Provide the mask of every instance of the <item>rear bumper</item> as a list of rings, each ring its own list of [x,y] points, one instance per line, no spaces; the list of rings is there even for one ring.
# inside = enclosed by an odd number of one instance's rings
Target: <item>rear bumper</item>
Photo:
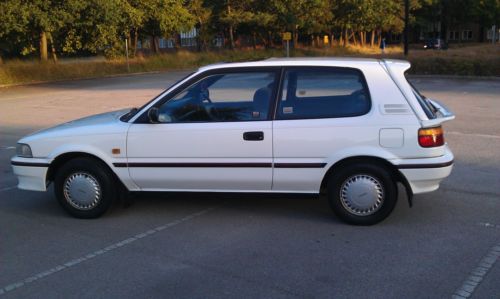
[[[11,161],[12,168],[14,173],[18,179],[18,188],[20,189],[38,191],[46,191],[47,189],[46,175],[50,164],[47,160],[42,159],[14,157]]]
[[[445,178],[449,176],[452,170],[454,156],[447,146],[446,146],[444,155],[439,157],[422,159],[406,159],[398,161],[399,163],[395,165],[406,179],[408,182],[414,194],[424,193],[437,190],[441,181]]]

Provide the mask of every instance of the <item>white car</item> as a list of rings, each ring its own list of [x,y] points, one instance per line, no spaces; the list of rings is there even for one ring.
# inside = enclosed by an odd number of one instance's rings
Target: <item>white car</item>
[[[103,214],[122,191],[197,191],[201,192],[326,193],[335,214],[348,223],[366,225],[377,223],[390,215],[397,201],[397,182],[401,182],[406,188],[410,204],[412,195],[437,190],[442,179],[451,174],[453,155],[444,141],[442,123],[455,117],[443,105],[422,96],[404,77],[410,66],[409,62],[393,60],[325,58],[317,59],[295,59],[272,59],[255,62],[217,64],[204,67],[180,81],[140,108],[95,115],[37,132],[18,141],[17,154],[11,161],[21,189],[43,191],[53,182],[56,196],[64,209],[72,215],[81,218],[94,218]]]

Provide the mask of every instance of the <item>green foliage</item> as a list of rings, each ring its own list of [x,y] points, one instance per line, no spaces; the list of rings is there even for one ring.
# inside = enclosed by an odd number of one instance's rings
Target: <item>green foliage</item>
[[[158,51],[158,38],[172,38],[177,41],[179,32],[197,27],[199,51],[208,49],[214,37],[223,35],[231,47],[238,45],[238,39],[252,39],[254,48],[259,43],[271,48],[276,44],[281,43],[280,34],[285,31],[292,31],[294,43],[308,43],[312,38],[327,34],[336,38],[341,36],[345,45],[359,40],[362,46],[367,39],[367,32],[371,33],[373,44],[375,34],[380,41],[382,31],[397,33],[403,30],[404,0],[84,0],[0,0],[0,56],[7,57],[35,56],[36,51],[43,61],[50,50],[55,60],[56,53],[66,55],[90,55],[98,53],[110,58],[123,55],[125,38],[129,41],[133,57],[139,40],[151,40],[154,52]],[[476,22],[485,27],[500,25],[500,0],[410,0],[411,23],[416,26],[425,26],[430,23],[440,23],[444,26],[458,26],[462,24]]]

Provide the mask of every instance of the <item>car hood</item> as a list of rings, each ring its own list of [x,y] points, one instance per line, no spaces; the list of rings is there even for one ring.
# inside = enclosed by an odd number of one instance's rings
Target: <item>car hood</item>
[[[43,137],[52,137],[64,135],[83,135],[98,134],[117,133],[117,130],[121,131],[122,127],[118,124],[125,124],[120,121],[119,118],[131,109],[124,109],[121,110],[110,112],[94,115],[71,121],[52,127],[35,132],[23,138],[23,141],[28,141],[31,139],[37,139]]]

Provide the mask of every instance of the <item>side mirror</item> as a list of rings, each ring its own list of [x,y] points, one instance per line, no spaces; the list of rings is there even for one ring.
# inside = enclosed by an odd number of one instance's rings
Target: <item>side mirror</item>
[[[150,123],[159,123],[159,111],[157,107],[151,107],[148,112],[148,116]]]

